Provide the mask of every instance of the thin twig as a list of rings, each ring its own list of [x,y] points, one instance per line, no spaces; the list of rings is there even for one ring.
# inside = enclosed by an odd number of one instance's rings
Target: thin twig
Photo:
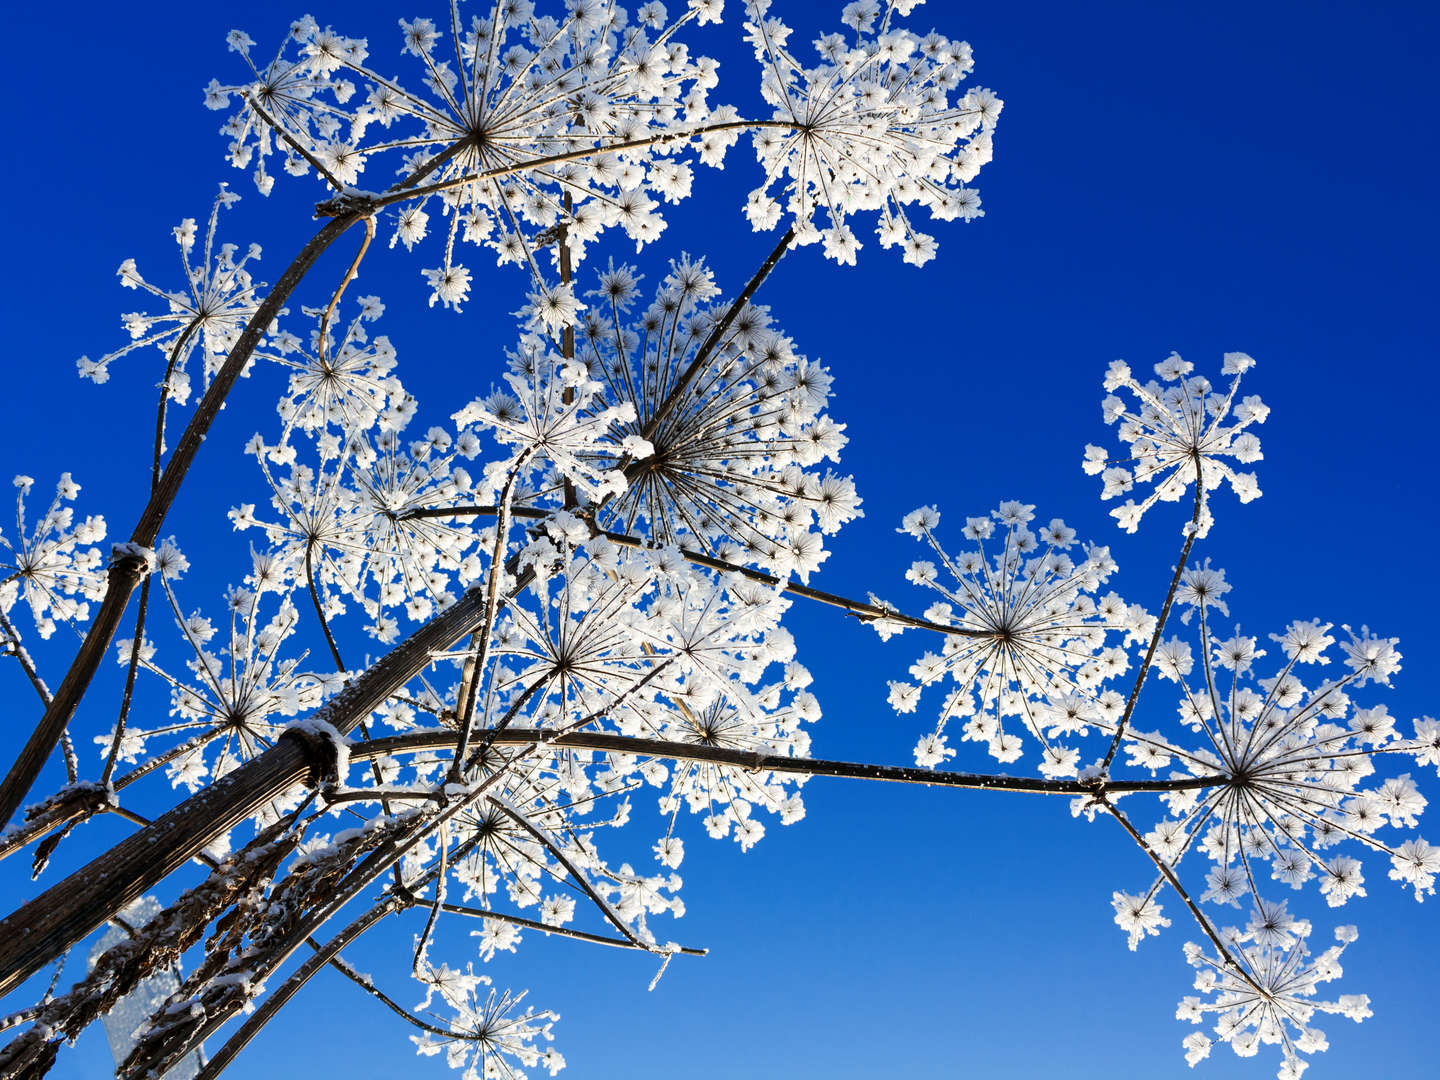
[[[1263,990],[1248,971],[1237,961],[1210,921],[1203,913],[1180,882],[1173,869],[1151,846],[1122,812],[1104,796],[1100,794],[1096,800],[1125,830],[1156,866],[1186,906],[1202,930],[1215,946],[1229,967],[1258,993],[1265,994]]]
[[[1107,772],[1124,735],[1129,720],[1138,702],[1138,698],[1163,632],[1180,581],[1188,562],[1188,557],[1196,537],[1203,504],[1203,488],[1198,455],[1196,461],[1196,491],[1195,506],[1189,529],[1150,642],[1122,714],[1116,726],[1115,733],[1101,765],[1102,774]]]

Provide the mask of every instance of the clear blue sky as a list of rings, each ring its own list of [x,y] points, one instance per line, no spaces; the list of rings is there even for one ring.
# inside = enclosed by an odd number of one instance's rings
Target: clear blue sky
[[[1158,606],[1176,529],[1121,536],[1078,465],[1084,443],[1102,441],[1099,378],[1112,358],[1147,367],[1174,349],[1213,373],[1224,350],[1246,350],[1260,361],[1247,386],[1273,406],[1259,470],[1265,498],[1245,508],[1223,495],[1207,553],[1230,571],[1232,609],[1255,634],[1314,616],[1399,637],[1407,661],[1387,704],[1396,716],[1440,715],[1430,676],[1440,662],[1436,577],[1425,545],[1440,532],[1435,465],[1437,227],[1433,60],[1440,10],[1428,3],[1239,2],[927,5],[912,19],[973,43],[977,80],[1005,98],[994,160],[979,176],[986,217],[938,228],[940,257],[920,272],[870,243],[853,271],[822,263],[815,248],[787,256],[763,296],[804,352],[829,364],[867,517],[838,537],[818,583],[835,591],[901,597],[913,547],[893,530],[903,512],[933,501],[954,520],[1017,497],[1113,546],[1127,599]],[[707,960],[678,959],[653,994],[650,958],[535,940],[489,972],[563,1014],[557,1039],[575,1077],[1272,1077],[1276,1059],[1238,1060],[1223,1046],[1190,1074],[1173,1005],[1189,988],[1182,922],[1132,955],[1111,920],[1109,893],[1148,882],[1147,864],[1110,823],[1077,824],[1058,800],[813,783],[804,822],[769,834],[750,854],[694,836],[684,867],[688,913],[674,935],[713,950]],[[172,268],[171,226],[207,212],[218,179],[245,195],[226,223],[230,239],[262,242],[270,278],[308,233],[309,188],[282,177],[266,201],[229,165],[199,88],[243,77],[222,36],[237,25],[268,47],[304,9],[262,0],[223,15],[196,4],[21,6],[9,15],[3,174],[4,469],[50,481],[68,468],[120,535],[140,506],[153,377],[126,363],[102,389],[76,380],[73,360],[120,344],[119,313],[135,306],[112,273],[123,257]],[[1311,890],[1292,904],[1326,930],[1338,920],[1360,925],[1339,992],[1369,992],[1377,1015],[1359,1027],[1337,1017],[1309,1076],[1433,1077],[1433,973],[1440,956],[1440,911],[1406,898],[1369,862],[1369,897],[1334,916]],[[416,257],[378,250],[364,267],[363,288],[384,293],[403,375],[431,422],[496,378],[525,284],[513,271],[484,270],[463,319],[428,311]],[[827,611],[796,610],[793,625],[827,714],[816,730],[816,754],[907,763],[922,722],[889,714],[883,680],[900,677],[920,645],[904,638],[887,648]],[[437,1060],[418,1060],[389,1014],[323,974],[233,1070],[235,1076],[447,1074]],[[194,565],[232,565],[249,540],[229,533],[223,511],[260,490],[236,451],[268,412],[278,379],[269,371],[243,385],[206,446],[207,482],[188,488],[171,521]],[[771,247],[738,217],[755,170],[741,146],[722,175],[704,171],[649,258],[704,251],[733,290]],[[397,18],[441,11],[360,1],[311,4],[319,23],[368,39],[381,70],[399,69]],[[740,8],[730,0],[727,24],[700,34],[697,48],[722,58],[720,99],[754,102],[753,63],[738,45]],[[87,1036],[54,1075],[102,1076],[109,1059],[102,1040]],[[121,833],[110,820],[66,843],[59,870]],[[9,671],[7,729],[22,738],[35,710]],[[806,41],[834,16],[776,0]],[[415,925],[356,954],[360,967],[383,971],[377,949],[403,949]],[[111,723],[110,705],[84,717],[88,734]],[[52,648],[40,660],[57,680],[65,657]],[[465,950],[464,927],[451,931],[452,955]]]

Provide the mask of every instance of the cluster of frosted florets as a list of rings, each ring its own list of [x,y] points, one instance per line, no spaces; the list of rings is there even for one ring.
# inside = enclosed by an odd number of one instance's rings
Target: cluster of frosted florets
[[[419,65],[419,82],[388,77],[368,66],[368,42],[321,29],[310,17],[296,22],[276,57],[263,65],[252,58],[253,40],[237,30],[228,40],[252,70],[253,82],[227,87],[212,79],[205,98],[213,110],[240,104],[222,131],[231,138],[230,159],[238,167],[254,167],[256,184],[267,193],[273,183],[266,159],[283,152],[285,171],[300,175],[317,171],[347,194],[378,161],[396,161],[398,175],[423,178],[423,191],[395,212],[393,240],[411,247],[431,232],[434,214],[446,217],[443,263],[426,273],[437,299],[456,307],[469,295],[470,271],[454,259],[457,240],[491,248],[499,262],[523,264],[541,278],[540,251],[561,229],[573,260],[608,227],[620,227],[640,245],[654,239],[665,226],[659,207],[689,195],[693,170],[681,153],[692,144],[703,162],[718,166],[739,132],[706,129],[734,119],[733,110],[712,109],[707,99],[719,67],[673,39],[685,22],[714,20],[718,4],[698,3],[670,22],[659,4],[645,4],[634,18],[619,4],[571,3],[564,18],[536,16],[528,0],[520,0],[462,18],[456,1],[443,29],[428,19],[400,20],[403,51]]]
[[[1234,377],[1227,391],[1217,391],[1206,377],[1192,375],[1193,365],[1174,354],[1154,367],[1159,380],[1141,384],[1122,361],[1112,363],[1103,384],[1110,393],[1102,404],[1106,423],[1118,424],[1118,436],[1128,447],[1129,457],[1114,461],[1104,448],[1087,444],[1083,465],[1086,473],[1103,475],[1103,498],[1108,499],[1149,484],[1155,487],[1138,505],[1132,498],[1111,512],[1126,532],[1135,532],[1144,513],[1160,501],[1177,501],[1198,481],[1198,511],[1186,529],[1204,537],[1213,521],[1207,495],[1227,481],[1242,503],[1251,501],[1261,494],[1255,473],[1235,471],[1231,463],[1250,464],[1263,457],[1258,438],[1245,428],[1265,421],[1270,409],[1254,394],[1236,401],[1242,375],[1255,364],[1245,353],[1226,353],[1221,373]],[[1124,389],[1133,397],[1129,404],[1113,392]]]
[[[1317,1012],[1343,1016],[1358,1022],[1372,1015],[1367,995],[1342,995],[1333,1001],[1315,1000],[1319,985],[1342,976],[1340,956],[1357,935],[1353,925],[1336,928],[1336,943],[1315,956],[1309,950],[1310,922],[1290,916],[1283,905],[1258,905],[1245,931],[1229,928],[1223,932],[1230,958],[1215,957],[1193,943],[1186,946],[1187,960],[1198,969],[1194,985],[1203,995],[1184,998],[1176,1016],[1198,1024],[1213,1016],[1214,1039],[1198,1031],[1184,1039],[1187,1060],[1192,1066],[1209,1055],[1215,1041],[1228,1043],[1238,1056],[1253,1057],[1262,1045],[1279,1045],[1283,1056],[1278,1080],[1297,1080],[1309,1065],[1299,1054],[1323,1051],[1329,1046],[1324,1032],[1310,1025]],[[1233,957],[1239,968],[1227,961]]]
[[[360,432],[382,422],[393,428],[402,417],[388,411],[391,404],[400,405],[406,400],[403,388],[393,373],[397,353],[387,336],[371,336],[365,325],[376,322],[385,309],[378,297],[360,297],[359,310],[337,338],[335,327],[324,321],[325,312],[306,309],[306,314],[320,318],[307,343],[288,330],[272,335],[267,357],[292,371],[286,395],[278,402],[278,412],[288,428],[312,433],[330,427]]]
[[[54,631],[57,621],[85,620],[89,613],[88,600],[101,600],[107,586],[100,548],[92,546],[105,538],[106,526],[103,517],[91,515],[76,523],[72,503],[81,489],[65,472],[57,484],[55,496],[46,512],[29,528],[25,516],[25,500],[35,481],[29,476],[16,476],[16,526],[13,540],[0,531],[0,613],[8,615],[18,601],[27,605],[41,638],[48,638]]]
[[[565,1059],[552,1047],[542,1045],[553,1040],[552,1027],[558,1016],[552,1012],[519,1007],[527,994],[495,991],[488,976],[475,974],[471,965],[460,971],[444,965],[438,969],[426,966],[417,976],[427,987],[427,995],[417,1008],[429,1011],[436,992],[449,1011],[443,1015],[434,1014],[446,1027],[411,1037],[420,1055],[429,1056],[443,1053],[451,1068],[464,1069],[466,1078],[520,1078],[525,1075],[517,1067],[544,1067],[552,1077],[565,1067]]]
[[[1175,866],[1195,846],[1211,859],[1203,900],[1233,904],[1256,891],[1258,881],[1275,881],[1297,890],[1314,879],[1332,907],[1365,893],[1361,862],[1349,854],[1333,855],[1329,849],[1352,840],[1391,856],[1391,876],[1411,885],[1419,898],[1432,891],[1440,860],[1422,840],[1385,841],[1382,829],[1414,827],[1427,802],[1408,774],[1376,778],[1376,763],[1398,751],[1427,760],[1424,743],[1402,739],[1384,705],[1362,706],[1350,694],[1372,682],[1386,684],[1401,662],[1393,640],[1352,632],[1341,646],[1345,670],[1307,686],[1304,665],[1329,665],[1336,643],[1328,623],[1298,621],[1273,638],[1284,656],[1270,677],[1256,679],[1255,666],[1266,653],[1255,638],[1238,634],[1213,640],[1207,611],[1213,602],[1201,605],[1201,645],[1210,655],[1198,658],[1187,642],[1171,637],[1157,648],[1154,671],[1181,686],[1181,727],[1205,738],[1196,749],[1161,734],[1131,729],[1125,734],[1130,763],[1155,771],[1179,765],[1188,775],[1221,777],[1215,787],[1168,794],[1169,817],[1147,835],[1153,850]],[[1217,595],[1218,571],[1210,571],[1206,591]],[[1423,720],[1415,728],[1423,738]]]
[[[794,221],[799,243],[823,242],[827,257],[853,265],[861,244],[847,220],[858,213],[878,212],[877,235],[882,247],[903,246],[905,261],[920,266],[935,256],[935,238],[917,229],[910,216],[919,205],[937,220],[970,220],[981,215],[979,195],[968,185],[991,156],[993,132],[1002,102],[987,89],[958,89],[973,67],[970,46],[931,32],[924,37],[894,25],[896,15],[907,15],[916,1],[850,3],[842,19],[855,36],[853,43],[837,32],[816,40],[821,63],[805,68],[785,47],[791,28],[768,14],[770,0],[747,0],[747,36],[762,67],[762,93],[774,110],[773,122],[754,133],[755,148],[768,180],[751,194],[745,211],[755,229],[771,229],[784,217]]]
[[[810,674],[793,660],[794,643],[778,622],[789,604],[781,591],[735,575],[714,576],[695,569],[669,550],[627,551],[600,537],[570,546],[586,534],[582,522],[562,512],[547,523],[547,537],[532,542],[522,553],[522,565],[548,566],[531,587],[536,603],[512,605],[497,633],[495,697],[483,703],[491,722],[503,716],[512,697],[533,686],[527,708],[547,729],[612,728],[625,735],[753,753],[808,756],[809,734],[804,725],[819,719],[820,707],[808,690]],[[731,835],[747,849],[765,833],[755,810],[774,812],[787,824],[804,815],[793,777],[731,766],[621,758],[591,779],[583,772],[571,779],[569,795],[619,791],[641,782],[661,789],[660,808],[671,820],[664,844],[674,845],[674,820],[682,805],[703,816],[708,833],[716,837]],[[684,848],[667,845],[662,862],[677,866]],[[774,665],[783,665],[783,678],[768,682]]]
[[[264,285],[255,281],[246,265],[260,257],[260,246],[252,244],[243,255],[235,244],[214,245],[219,212],[240,198],[222,187],[210,214],[198,260],[192,263],[199,231],[194,219],[187,218],[173,230],[187,278],[182,290],[170,291],[144,280],[132,258],[124,261],[117,272],[122,286],[146,292],[164,304],[167,310],[157,313],[132,312],[122,318],[132,342],[94,361],[82,356],[77,363],[80,375],[100,384],[108,381],[110,363],[129,353],[152,345],[166,357],[164,387],[167,399],[181,405],[188,402],[192,388],[189,360],[198,349],[203,358],[202,379],[207,386],[261,303],[256,291]]]
[[[170,687],[172,721],[152,727],[130,724],[119,743],[118,760],[133,761],[148,753],[157,754],[150,741],[159,737],[170,751],[176,737],[185,741],[183,750],[169,755],[168,774],[173,784],[195,790],[271,746],[289,718],[318,707],[337,679],[300,670],[306,655],[284,656],[300,617],[289,595],[288,575],[268,556],[254,555],[254,568],[243,586],[232,587],[226,594],[226,613],[219,624],[197,611],[185,614],[173,586],[189,563],[170,540],[157,551],[157,577],[180,634],[192,656],[183,664],[189,675],[169,672],[156,663],[156,648],[146,640],[133,662],[163,679]],[[118,663],[131,664],[134,640],[126,639],[116,643]],[[282,596],[273,615],[266,617],[261,611],[264,595],[274,592]],[[110,733],[95,738],[105,754],[114,735]]]
[[[981,215],[971,182],[988,159],[1001,102],[986,89],[959,89],[974,67],[968,45],[894,25],[918,0],[854,0],[842,12],[849,34],[822,35],[815,67],[797,62],[767,0],[746,0],[748,34],[772,117],[754,122],[708,103],[717,67],[672,39],[681,23],[714,21],[720,0],[694,0],[674,22],[656,2],[638,9],[574,0],[563,18],[536,17],[528,0],[503,0],[484,17],[401,20],[404,50],[420,70],[420,90],[367,67],[368,44],[300,19],[273,61],[258,65],[246,34],[229,35],[254,80],[206,89],[210,108],[229,109],[230,159],[268,193],[276,154],[290,174],[319,174],[338,195],[321,213],[384,205],[392,247],[446,234],[429,301],[459,310],[472,288],[456,240],[528,269],[533,282],[503,388],[482,395],[421,438],[402,438],[418,407],[394,375],[395,349],[369,328],[384,307],[370,296],[342,329],[327,306],[307,339],[270,326],[263,356],[289,369],[278,440],[251,439],[277,520],[237,505],[234,525],[262,528],[270,546],[227,600],[229,623],[183,612],[173,585],[189,564],[170,540],[143,555],[190,651],[185,674],[168,674],[141,633],[118,645],[119,659],[169,683],[174,723],[96,740],[128,762],[164,735],[171,781],[193,789],[274,743],[284,718],[316,707],[340,678],[300,671],[295,596],[308,590],[339,669],[344,665],[327,623],[357,601],[382,641],[397,637],[396,607],[418,622],[455,602],[457,588],[487,581],[500,602],[454,653],[460,684],[397,692],[375,712],[386,726],[410,731],[424,712],[471,754],[374,757],[353,790],[345,767],[324,798],[440,805],[447,816],[397,862],[395,895],[443,909],[451,879],[478,908],[480,958],[516,949],[524,927],[560,933],[585,897],[630,946],[670,956],[645,923],[649,915],[681,916],[682,809],[747,850],[765,834],[765,812],[788,824],[805,815],[796,776],[760,769],[763,757],[805,757],[819,708],[786,630],[784,576],[807,577],[825,557],[822,537],[860,514],[852,481],[820,468],[844,447],[843,427],[828,418],[829,372],[799,355],[760,305],[726,303],[704,263],[681,256],[637,316],[640,273],[611,262],[592,291],[578,292],[573,268],[607,227],[645,245],[665,228],[660,205],[687,197],[694,177],[684,150],[715,166],[748,126],[766,177],[745,208],[756,230],[791,222],[795,240],[853,264],[856,214],[877,213],[879,243],[923,265],[936,246],[911,220],[917,205],[939,220]],[[950,721],[1002,762],[1020,758],[1027,733],[1042,747],[1040,789],[1080,792],[1076,809],[1119,818],[1160,871],[1148,891],[1113,894],[1114,919],[1134,947],[1171,924],[1156,895],[1173,884],[1216,948],[1186,947],[1200,993],[1179,1008],[1246,1057],[1266,1043],[1282,1046],[1281,1080],[1295,1080],[1324,1041],[1313,1014],[1370,1015],[1364,996],[1315,1001],[1355,932],[1313,957],[1309,923],[1261,896],[1260,881],[1317,886],[1331,907],[1366,893],[1360,860],[1329,850],[1348,843],[1387,854],[1391,879],[1433,895],[1440,848],[1386,831],[1415,828],[1426,803],[1409,774],[1375,778],[1383,754],[1440,766],[1440,722],[1419,719],[1406,740],[1382,705],[1362,707],[1349,695],[1400,670],[1395,640],[1303,620],[1272,636],[1285,660],[1257,679],[1258,639],[1211,634],[1231,586],[1209,560],[1180,567],[1160,619],[1177,603],[1187,627],[1198,612],[1198,648],[1102,587],[1116,568],[1106,547],[1082,546],[1060,518],[1035,528],[1033,506],[1010,501],[963,528],[974,549],[954,556],[937,539],[938,512],[924,506],[901,525],[935,554],[910,566],[908,581],[941,595],[923,616],[873,620],[883,634],[924,621],[945,640],[889,687],[895,711],[910,713],[927,687],[953,681],[936,726],[914,749],[921,767],[945,762]],[[1221,391],[1174,354],[1143,384],[1119,361],[1106,374],[1104,410],[1128,456],[1086,447],[1085,472],[1103,475],[1105,499],[1148,488],[1112,514],[1131,533],[1154,505],[1196,494],[1185,550],[1213,524],[1208,494],[1227,482],[1243,503],[1261,494],[1253,473],[1266,405],[1237,391],[1251,358],[1227,353]],[[207,385],[259,308],[247,253],[214,244],[223,188],[202,239],[191,218],[175,229],[188,280],[173,294],[146,282],[128,260],[120,280],[163,301],[168,311],[126,315],[131,344],[79,369],[102,383],[114,358],[153,344],[166,356],[165,399],[186,403],[196,350]],[[565,1065],[547,1042],[552,1021],[472,972],[430,966],[421,941],[413,973],[450,1010],[414,1042],[478,1078]],[[22,511],[0,589],[0,612],[25,599],[43,636],[101,592],[99,518],[73,525],[68,473],[50,510],[28,538]],[[594,833],[629,821],[631,792],[655,788],[664,825],[651,874],[602,857]],[[1114,756],[1162,780],[1164,817],[1143,835],[1114,802],[1127,789],[1109,770]],[[1199,903],[1255,906],[1247,928],[1217,930],[1181,885],[1182,862],[1198,847],[1208,859]],[[1150,674],[1181,688],[1176,738],[1130,722]],[[673,761],[566,744],[578,734],[679,743]],[[384,195],[355,188],[382,159],[401,181]],[[1131,646],[1149,645],[1129,699],[1105,684],[1132,669]],[[1094,731],[1114,741],[1092,767],[1074,743]],[[1210,1035],[1184,1040],[1191,1064],[1210,1053]],[[465,465],[488,443],[500,451],[472,477]],[[746,766],[706,761],[705,750],[748,755]],[[1301,674],[1336,658],[1343,660],[1329,680]],[[534,920],[491,909],[502,896]]]
[[[768,308],[714,303],[720,292],[704,262],[681,257],[659,284],[652,302],[637,319],[627,313],[638,293],[639,276],[629,267],[611,267],[602,273],[584,324],[580,349],[592,377],[604,386],[599,400],[612,418],[595,458],[628,475],[627,487],[605,505],[597,518],[608,527],[634,533],[642,525],[654,541],[686,544],[734,563],[758,562],[779,574],[806,578],[825,557],[823,537],[859,515],[860,499],[850,478],[816,467],[837,459],[846,442],[844,427],[826,414],[832,380],[827,369],[797,353],[793,342],[775,327]]]
[[[602,401],[603,384],[591,376],[586,364],[555,353],[543,337],[528,334],[510,355],[511,371],[504,376],[509,391],[498,391],[477,399],[451,417],[461,431],[472,425],[486,430],[520,462],[546,467],[577,488],[588,501],[600,501],[625,489],[625,477],[603,458],[600,449],[612,426],[634,419],[634,408],[626,402],[608,406]]]
[[[1181,623],[1196,622],[1198,640],[1156,633],[1135,696],[1149,673],[1180,688],[1179,727],[1174,734],[1126,725],[1135,703],[1126,707],[1116,745],[1128,763],[1176,785],[1161,796],[1168,814],[1140,838],[1159,872],[1145,893],[1114,893],[1115,922],[1127,932],[1131,949],[1170,924],[1155,896],[1168,880],[1182,890],[1183,861],[1198,848],[1208,860],[1199,902],[1236,907],[1247,899],[1255,908],[1248,929],[1216,931],[1206,915],[1197,915],[1213,941],[1224,940],[1219,958],[1187,945],[1188,958],[1201,970],[1195,985],[1215,999],[1186,998],[1178,1015],[1199,1022],[1206,1013],[1216,1013],[1215,1037],[1249,1057],[1263,1044],[1282,1045],[1281,1080],[1295,1080],[1307,1066],[1299,1054],[1326,1049],[1325,1036],[1308,1024],[1317,1010],[1361,1019],[1369,1015],[1368,998],[1348,994],[1335,1002],[1314,1002],[1317,984],[1339,976],[1338,955],[1356,935],[1352,927],[1336,931],[1340,944],[1313,958],[1305,945],[1311,926],[1261,894],[1272,882],[1298,890],[1313,880],[1331,908],[1366,894],[1362,862],[1356,856],[1369,849],[1389,857],[1389,877],[1414,889],[1417,900],[1434,893],[1440,851],[1418,837],[1396,839],[1388,830],[1413,830],[1427,802],[1408,773],[1381,777],[1376,767],[1393,754],[1412,756],[1422,764],[1440,764],[1440,725],[1427,718],[1414,721],[1414,739],[1405,739],[1383,704],[1364,704],[1352,695],[1372,684],[1388,685],[1403,660],[1396,640],[1343,626],[1344,638],[1320,620],[1298,620],[1270,638],[1281,653],[1265,677],[1256,670],[1268,651],[1236,627],[1227,638],[1214,632],[1215,616],[1229,616],[1227,575],[1207,559],[1179,567],[1166,607],[1179,605]],[[1246,354],[1228,353],[1222,371],[1233,378],[1227,390],[1216,390],[1176,354],[1155,367],[1158,379],[1141,385],[1123,363],[1112,364],[1105,381],[1104,419],[1118,427],[1132,457],[1116,463],[1098,446],[1086,446],[1084,471],[1103,474],[1107,499],[1145,483],[1155,486],[1143,503],[1129,502],[1111,513],[1130,532],[1158,501],[1177,501],[1195,484],[1196,507],[1186,528],[1186,550],[1213,524],[1208,493],[1228,481],[1243,503],[1260,495],[1255,475],[1234,470],[1263,456],[1249,425],[1265,421],[1269,410],[1257,396],[1239,397],[1240,377],[1254,365]],[[1198,1031],[1184,1041],[1191,1065],[1208,1055],[1214,1041]],[[1075,806],[1089,813],[1102,804],[1125,820],[1110,804],[1084,797]]]
[[[1080,768],[1079,749],[1065,745],[1069,738],[1112,728],[1123,700],[1101,685],[1129,669],[1130,661],[1121,644],[1147,637],[1154,622],[1140,607],[1128,605],[1115,594],[1095,595],[1117,568],[1106,547],[1087,546],[1074,556],[1075,533],[1058,518],[1036,532],[1030,528],[1034,506],[1008,501],[988,516],[968,518],[963,533],[977,548],[957,555],[948,554],[933,533],[940,516],[932,506],[907,514],[900,530],[928,543],[940,562],[914,562],[906,579],[943,597],[924,612],[926,620],[953,628],[940,653],[927,653],[909,669],[914,682],[890,682],[890,704],[899,713],[914,711],[924,688],[951,680],[957,684],[945,700],[936,730],[922,739],[914,751],[919,765],[936,765],[956,752],[945,744],[949,721],[963,720],[965,741],[983,741],[995,758],[1010,763],[1022,755],[1024,743],[1015,726],[1029,732],[1043,747],[1042,771],[1048,776],[1075,776]]]

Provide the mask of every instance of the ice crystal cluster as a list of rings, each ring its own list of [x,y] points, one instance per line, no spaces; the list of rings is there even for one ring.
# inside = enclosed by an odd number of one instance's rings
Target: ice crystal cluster
[[[816,587],[830,535],[861,516],[861,496],[841,464],[847,425],[832,414],[832,375],[759,295],[781,258],[856,262],[860,220],[917,267],[936,254],[919,221],[978,218],[975,175],[990,158],[1000,99],[968,82],[975,62],[967,43],[902,25],[916,0],[854,0],[803,62],[768,0],[748,0],[738,32],[758,60],[757,111],[720,103],[719,65],[691,49],[690,29],[721,20],[721,0],[639,6],[572,0],[550,15],[521,0],[454,3],[443,18],[402,18],[381,61],[369,43],[301,18],[273,51],[233,31],[236,78],[210,83],[205,103],[224,114],[229,159],[269,195],[279,172],[318,180],[320,231],[271,288],[252,277],[259,248],[221,240],[221,211],[238,201],[223,185],[203,230],[190,218],[175,229],[184,280],[170,290],[122,263],[120,281],[150,302],[121,321],[131,341],[79,370],[99,384],[145,365],[159,395],[146,515],[105,569],[100,517],[77,518],[78,485],[65,473],[49,510],[27,522],[31,478],[17,477],[16,529],[0,533],[0,650],[20,664],[49,715],[77,709],[106,654],[124,676],[119,710],[105,707],[86,762],[63,739],[70,782],[0,836],[0,858],[37,840],[36,873],[78,821],[101,811],[145,823],[130,807],[130,785],[163,776],[192,799],[145,835],[160,862],[205,861],[207,877],[104,951],[74,988],[13,1016],[0,1074],[41,1075],[66,1039],[122,1000],[148,1016],[128,1043],[120,1076],[159,1075],[206,1044],[217,1072],[319,966],[328,965],[413,1027],[415,1048],[478,1080],[559,1072],[553,1014],[476,970],[540,934],[649,952],[659,969],[697,948],[675,942],[688,844],[725,839],[745,850],[806,815],[803,786],[815,773],[925,783],[948,761],[1008,772],[943,774],[948,785],[1058,795],[1138,851],[1151,875],[1111,901],[1131,950],[1180,921],[1194,925],[1183,955],[1199,972],[1178,1016],[1204,1026],[1183,1040],[1192,1065],[1223,1041],[1244,1057],[1275,1045],[1285,1080],[1328,1043],[1316,1015],[1369,1016],[1364,994],[1319,999],[1355,929],[1317,953],[1302,904],[1327,914],[1391,880],[1421,899],[1434,893],[1440,852],[1415,833],[1426,802],[1416,775],[1440,762],[1440,722],[1392,718],[1379,694],[1402,667],[1396,640],[1308,617],[1253,637],[1231,615],[1231,583],[1203,552],[1222,485],[1251,502],[1267,405],[1239,388],[1255,361],[1230,352],[1215,384],[1174,354],[1143,381],[1120,361],[1104,377],[1103,416],[1122,448],[1085,447],[1084,462],[1126,533],[1180,501],[1181,547],[1158,609],[1123,599],[1112,549],[1018,500],[957,522],[926,504],[899,524],[924,549],[905,574],[915,604],[845,598]],[[820,702],[784,618],[793,605],[818,601],[918,645],[888,688],[898,750],[915,738],[915,768],[812,759]],[[459,311],[492,258],[493,289],[513,288],[515,318],[484,363],[446,367],[453,398],[432,411],[405,387],[404,328],[380,297],[348,292],[376,237],[427,252],[430,304]],[[276,396],[275,414],[243,419],[251,484],[233,495],[228,517],[244,560],[228,589],[199,584],[190,563],[207,546],[158,527],[233,385],[246,373]],[[745,138],[763,174],[743,210],[754,229],[779,233],[749,280],[721,281],[702,254],[646,257],[665,215]],[[403,963],[424,997],[411,1007],[341,954],[376,923],[413,909],[419,931]],[[89,635],[57,695],[42,680],[12,614],[23,605],[42,639],[63,623]],[[357,224],[363,245],[338,281],[311,271],[321,251]],[[305,758],[304,778],[272,779],[280,749]],[[169,410],[194,406],[172,450]],[[202,840],[177,855],[177,820]]]

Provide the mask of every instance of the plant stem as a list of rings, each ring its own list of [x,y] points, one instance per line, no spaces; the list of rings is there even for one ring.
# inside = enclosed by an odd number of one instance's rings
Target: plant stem
[[[152,486],[151,496],[130,537],[130,543],[151,548],[178,491],[229,391],[248,364],[256,347],[300,281],[329,246],[368,212],[353,209],[327,222],[298,254],[253,315],[210,384],[157,481]],[[48,707],[0,786],[0,828],[7,824],[25,798],[72,717],[108,649],[133,592],[144,575],[144,560],[129,555],[112,561],[105,596],[81,646]]]

